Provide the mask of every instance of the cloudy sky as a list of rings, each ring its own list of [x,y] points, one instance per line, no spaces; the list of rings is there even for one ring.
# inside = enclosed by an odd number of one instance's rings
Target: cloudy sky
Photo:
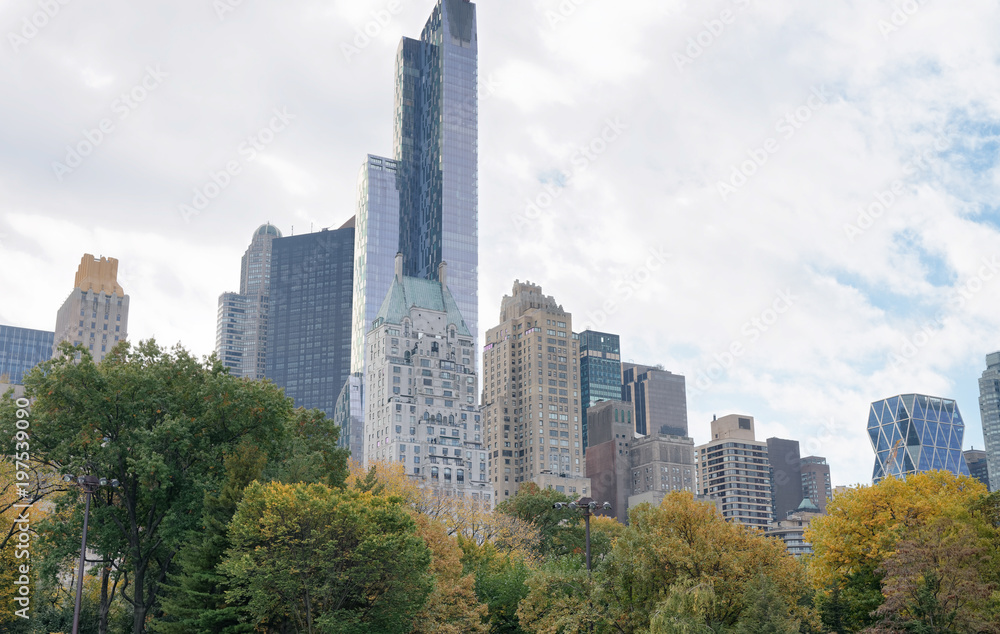
[[[745,413],[756,416],[758,436],[799,438],[804,452],[829,457],[835,485],[869,481],[873,457],[865,432],[869,402],[910,391],[956,398],[967,423],[966,446],[982,447],[977,381],[986,353],[1000,348],[1000,216],[998,210],[1000,131],[1000,11],[995,1],[967,0],[960,9],[941,2],[746,0],[480,0],[480,286],[482,331],[496,322],[501,298],[515,279],[535,281],[573,314],[577,331],[589,326],[622,335],[623,359],[662,365],[688,377],[690,426],[697,441],[705,441],[712,414]],[[83,252],[116,257],[131,302],[130,336],[212,352],[218,294],[239,288],[239,260],[256,226],[270,220],[287,234],[343,224],[353,213],[358,170],[367,153],[391,155],[394,53],[401,35],[418,36],[433,0],[201,0],[197,2],[12,0],[0,4],[0,323],[51,330]]]

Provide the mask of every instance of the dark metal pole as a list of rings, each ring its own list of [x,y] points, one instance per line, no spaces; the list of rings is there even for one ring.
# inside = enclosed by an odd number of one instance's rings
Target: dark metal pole
[[[86,487],[86,505],[80,560],[79,564],[75,604],[75,608],[73,622],[72,634],[78,634],[79,630],[79,623],[81,607],[82,591],[84,568],[84,562],[87,540],[90,503],[92,492]]]

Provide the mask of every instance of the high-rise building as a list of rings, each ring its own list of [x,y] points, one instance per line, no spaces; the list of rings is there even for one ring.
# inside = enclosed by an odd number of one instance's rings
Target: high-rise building
[[[600,504],[608,501],[612,506],[611,515],[623,524],[627,522],[628,497],[632,491],[629,483],[631,468],[630,455],[633,438],[633,404],[615,400],[604,400],[592,406],[588,413],[591,424],[592,444],[586,448],[586,476],[591,480],[591,497]]]
[[[502,299],[499,324],[487,332],[484,351],[482,396],[491,482],[498,501],[509,499],[523,482],[533,481],[541,487],[551,487],[577,497],[589,495],[590,484],[585,475],[579,388],[579,345],[572,328],[572,316],[550,296],[543,296],[541,286],[514,281],[512,294]]]
[[[871,406],[867,429],[876,457],[873,472],[873,484],[888,476],[904,479],[907,474],[936,470],[946,470],[958,475],[970,475],[962,453],[964,423],[955,400],[915,394],[904,394],[874,402]]]
[[[0,325],[0,384],[22,384],[24,375],[40,363],[49,360],[53,354],[54,333],[50,331],[43,331],[10,326]]]
[[[990,491],[1000,491],[1000,352],[995,352],[987,355],[986,360],[987,367],[979,380],[979,386],[980,394],[979,401],[988,470],[990,475]]]
[[[646,366],[630,363],[622,363],[622,400],[635,403],[636,419],[636,434],[643,435],[648,434],[650,429],[658,429],[667,426],[671,435],[688,436],[685,377],[666,371],[660,366]]]
[[[767,535],[773,537],[782,539],[788,553],[796,558],[813,553],[812,546],[805,538],[805,533],[813,519],[822,515],[821,511],[809,498],[805,498],[797,508],[789,512],[785,517],[775,520],[767,530]]]
[[[352,459],[364,464],[364,438],[363,377],[359,374],[351,374],[345,383],[336,401],[333,419],[340,428],[339,446],[349,450]]]
[[[268,326],[272,246],[274,239],[283,237],[281,232],[268,222],[255,230],[248,248],[242,257],[240,289],[238,293],[224,293],[220,295],[217,316],[216,351],[223,364],[235,376],[257,379],[265,377],[266,371],[267,336]]]
[[[588,421],[589,409],[600,401],[617,401],[621,399],[622,387],[622,380],[620,350],[620,337],[616,335],[588,330],[579,334],[580,354],[580,382],[581,388],[583,445],[585,449],[589,446],[588,433]]]
[[[631,473],[629,508],[635,496],[647,496],[650,491],[654,496],[653,501],[659,503],[668,492],[675,491],[689,491],[696,494],[696,471],[694,453],[694,440],[686,436],[679,436],[671,433],[672,427],[664,424],[660,429],[651,430],[651,434],[633,439],[630,457]]]
[[[702,495],[721,500],[721,513],[727,520],[767,530],[772,517],[770,471],[766,442],[755,441],[754,417],[741,415],[729,415],[712,421],[711,426],[712,441],[696,448],[697,488]]]
[[[293,398],[296,406],[323,410],[329,417],[333,418],[337,400],[350,373],[353,272],[355,231],[352,220],[340,228],[296,236],[275,238],[272,243],[266,366],[266,377],[285,390],[286,395]]]
[[[987,453],[982,450],[969,449],[963,452],[967,464],[971,475],[985,485],[990,491],[994,490],[990,486],[990,475],[987,458]]]
[[[113,258],[97,258],[87,253],[83,258],[76,274],[74,288],[58,311],[53,341],[53,356],[58,354],[58,345],[64,341],[80,344],[88,349],[95,362],[101,362],[116,342],[127,338],[129,298],[117,281],[118,260]]]
[[[476,402],[475,345],[470,332],[447,286],[447,266],[441,263],[436,281],[403,276],[403,256],[396,257],[395,277],[366,338],[368,366],[364,440],[364,453],[366,466],[378,461],[399,461],[410,476],[442,497],[465,497],[490,507],[493,503],[492,489],[487,479],[487,454],[482,442],[481,415]]]
[[[449,274],[448,284],[475,341],[478,335],[478,45],[475,5],[467,0],[438,0],[418,40],[403,37],[397,53],[396,70],[394,143],[399,177],[399,250],[404,254],[404,275],[434,280],[440,263],[447,262]]]
[[[819,509],[820,513],[825,514],[828,501],[833,496],[833,489],[831,481],[830,468],[825,457],[808,456],[801,459],[800,465],[803,498],[811,500]]]
[[[783,520],[791,512],[798,508],[803,498],[801,466],[799,441],[777,438],[770,438],[766,440],[770,467],[772,508],[775,521]]]

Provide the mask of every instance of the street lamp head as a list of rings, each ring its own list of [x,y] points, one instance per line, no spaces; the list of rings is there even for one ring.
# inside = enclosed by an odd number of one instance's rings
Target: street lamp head
[[[78,476],[76,479],[76,480],[79,485],[83,485],[85,482],[85,477],[83,476]]]
[[[587,504],[589,509],[594,510],[597,508],[597,503],[592,501]]]
[[[612,506],[610,502],[606,502],[604,503],[603,504],[603,509],[606,510],[611,510]]]
[[[563,508],[563,504],[558,502],[553,504],[553,508],[557,510],[561,510]]]
[[[577,509],[577,505],[576,502],[571,502],[568,504],[568,508],[575,510]]]
[[[111,482],[111,486],[114,488],[119,488],[120,486],[120,481],[116,479],[112,479]]]
[[[100,486],[107,486],[108,484],[108,479],[103,477],[101,477],[98,482]]]
[[[74,481],[74,477],[70,474],[65,474],[62,479],[66,482],[68,483]]]

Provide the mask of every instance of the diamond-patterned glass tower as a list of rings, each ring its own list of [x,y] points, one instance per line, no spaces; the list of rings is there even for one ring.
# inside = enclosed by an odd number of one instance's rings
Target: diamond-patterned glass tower
[[[955,400],[913,394],[904,394],[872,403],[868,424],[868,432],[876,457],[873,474],[873,484],[889,476],[905,479],[907,474],[936,470],[946,470],[958,475],[970,476],[970,472],[962,453],[964,423]]]

